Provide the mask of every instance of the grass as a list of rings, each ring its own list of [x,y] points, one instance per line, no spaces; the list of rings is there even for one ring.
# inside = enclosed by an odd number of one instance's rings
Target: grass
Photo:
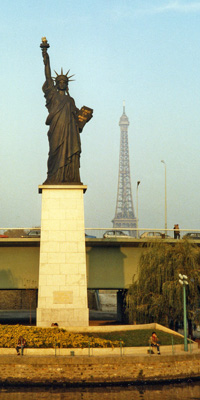
[[[118,331],[114,332],[94,333],[87,333],[87,335],[91,338],[97,338],[97,337],[105,340],[118,341],[122,340],[124,344],[125,347],[135,347],[148,346],[149,342],[149,339],[152,333],[152,330],[144,330],[140,330]],[[161,345],[171,345],[172,343],[172,335],[173,337],[173,344],[183,344],[185,339],[180,337],[161,331],[156,330]]]

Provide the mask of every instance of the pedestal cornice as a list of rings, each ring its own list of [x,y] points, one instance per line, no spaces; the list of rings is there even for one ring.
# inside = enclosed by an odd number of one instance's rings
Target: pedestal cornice
[[[38,192],[41,193],[42,193],[42,190],[48,189],[48,190],[52,189],[57,190],[55,189],[70,190],[75,190],[73,189],[79,190],[83,190],[84,194],[86,192],[87,188],[87,186],[85,185],[80,185],[62,184],[60,185],[39,185],[38,188]]]

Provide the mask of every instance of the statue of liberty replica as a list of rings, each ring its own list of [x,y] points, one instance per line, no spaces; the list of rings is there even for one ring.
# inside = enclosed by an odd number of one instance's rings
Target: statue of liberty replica
[[[45,124],[49,126],[48,136],[49,147],[47,179],[44,183],[45,185],[76,184],[81,184],[79,169],[80,167],[80,161],[81,147],[80,134],[84,126],[92,117],[93,110],[88,107],[84,106],[79,110],[76,106],[74,99],[69,95],[68,83],[70,82],[73,75],[69,76],[69,70],[65,75],[62,68],[60,76],[55,70],[56,77],[52,78],[51,74],[50,61],[49,56],[47,51],[49,47],[47,39],[43,36],[41,45],[42,53],[45,69],[45,74],[46,80],[42,88],[46,101],[46,106],[49,113]]]

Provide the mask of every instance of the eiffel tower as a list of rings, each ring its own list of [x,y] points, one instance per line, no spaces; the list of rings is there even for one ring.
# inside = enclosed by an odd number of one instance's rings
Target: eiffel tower
[[[120,130],[120,149],[119,164],[118,185],[117,198],[115,214],[113,221],[112,219],[113,228],[137,228],[137,221],[134,212],[131,187],[130,171],[129,158],[128,135],[128,130],[129,122],[128,118],[125,113],[125,103],[123,103],[123,113],[121,117],[119,122]],[[136,237],[136,231],[128,231],[130,236]]]

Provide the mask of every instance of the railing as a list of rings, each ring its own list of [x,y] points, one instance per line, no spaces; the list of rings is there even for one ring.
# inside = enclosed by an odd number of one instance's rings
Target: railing
[[[106,228],[93,228],[89,227],[91,228],[85,228],[85,231],[87,235],[94,236],[97,238],[99,238],[103,237],[104,233],[108,231],[116,231],[123,232],[131,236],[135,237],[138,231],[138,238],[140,237],[142,233],[149,232],[157,232],[162,234],[171,236],[172,239],[174,235],[174,229],[169,229],[159,228],[161,229],[153,228],[112,228],[114,227]],[[200,229],[178,229],[181,235],[191,232],[199,233],[199,238],[200,236]],[[133,233],[133,235],[131,234],[129,233]]]
[[[141,234],[147,232],[157,232],[162,234],[165,239],[165,235],[169,235],[173,240],[174,234],[174,229],[168,229],[160,228],[162,229],[152,228],[116,228],[110,227],[98,228],[88,227],[90,228],[85,228],[86,239],[87,238],[102,238],[106,231],[110,231],[123,232],[127,235],[140,238]],[[39,228],[27,227],[13,228],[7,227],[4,227],[0,228],[0,236],[5,235],[7,231],[19,231],[19,236],[17,237],[21,237],[20,232],[20,231],[22,232],[23,231],[26,235],[27,234],[31,231],[37,231],[41,229]],[[180,232],[181,236],[184,236],[184,234],[192,232],[199,233],[199,238],[200,236],[200,229],[178,229]]]
[[[85,340],[85,346],[75,347],[62,347],[62,343],[57,343],[57,341],[50,347],[33,348],[29,347],[24,347],[23,350],[20,349],[21,356],[33,355],[37,356],[42,355],[59,357],[60,356],[90,356],[88,357],[97,356],[104,356],[109,355],[121,357],[129,355],[136,356],[143,356],[147,354],[151,357],[152,355],[157,353],[157,351],[151,347],[151,344],[142,346],[132,347],[126,347],[123,342],[119,337],[118,344],[113,347],[105,347],[95,346],[91,336],[88,340],[88,344]],[[170,355],[183,354],[185,353],[183,348],[184,344],[174,344],[174,338],[172,335],[171,341],[171,345],[161,345],[161,353],[165,355]],[[188,345],[188,353],[193,354],[197,349],[197,344],[189,338],[187,339]],[[6,348],[4,346],[1,350],[1,354],[12,354],[15,352],[15,348]],[[43,339],[43,345],[45,342]]]

